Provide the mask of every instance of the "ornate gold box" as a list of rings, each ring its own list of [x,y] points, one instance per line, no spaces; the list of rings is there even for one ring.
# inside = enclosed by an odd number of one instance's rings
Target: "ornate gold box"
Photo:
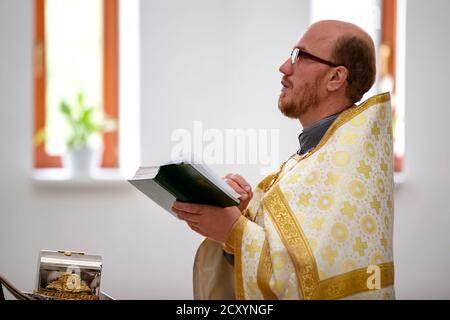
[[[100,296],[100,285],[102,266],[102,260],[101,256],[84,254],[79,252],[42,250],[39,255],[36,288],[33,295],[44,299],[85,300],[98,300]]]

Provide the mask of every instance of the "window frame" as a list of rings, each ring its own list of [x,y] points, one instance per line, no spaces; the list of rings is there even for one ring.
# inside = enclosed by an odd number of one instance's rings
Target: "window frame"
[[[119,55],[118,0],[103,0],[103,87],[102,91],[103,99],[103,112],[105,116],[113,118],[119,123],[119,108],[118,104],[119,98],[118,92],[119,88],[119,81],[118,76],[119,67],[118,63],[119,59]],[[34,0],[34,18],[35,16],[34,29],[34,135],[46,128],[46,80],[45,47],[45,0]],[[119,162],[119,131],[118,129],[113,132],[108,132],[102,133],[103,147],[103,152],[101,164],[101,168],[118,168]],[[45,168],[62,168],[62,163],[61,156],[51,156],[46,152],[44,143],[34,146],[34,168],[38,169]]]
[[[397,0],[383,0],[382,7],[382,22],[381,43],[389,46],[392,50],[388,64],[387,70],[390,75],[392,75],[394,83],[393,89],[395,94],[396,85],[396,72],[397,40]]]
[[[392,78],[393,83],[392,90],[393,97],[397,95],[397,52],[398,48],[397,39],[398,7],[398,0],[383,0],[382,3],[381,40],[381,45],[386,45],[392,50],[386,67],[387,72]],[[394,170],[396,173],[400,173],[404,171],[404,156],[394,153]],[[392,103],[393,115],[395,115],[397,108],[395,99]]]

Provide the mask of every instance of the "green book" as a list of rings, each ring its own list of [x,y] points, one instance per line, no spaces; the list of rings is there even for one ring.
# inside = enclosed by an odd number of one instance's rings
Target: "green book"
[[[239,204],[239,199],[240,195],[205,165],[200,163],[193,163],[186,161],[151,167],[140,167],[133,178],[128,180],[130,183],[160,206],[168,211],[172,214],[171,208],[175,200],[183,202],[212,205],[222,207],[235,206]]]

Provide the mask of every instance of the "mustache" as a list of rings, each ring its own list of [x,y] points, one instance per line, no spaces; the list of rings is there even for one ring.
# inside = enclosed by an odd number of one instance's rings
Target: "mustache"
[[[281,82],[288,87],[292,87],[292,82],[290,81],[289,80],[286,76],[283,76]]]

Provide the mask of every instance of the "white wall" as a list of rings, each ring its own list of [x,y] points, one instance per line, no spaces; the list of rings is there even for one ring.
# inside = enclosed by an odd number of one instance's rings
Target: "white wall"
[[[34,184],[29,177],[31,165],[32,107],[32,0],[0,0],[0,151],[0,272],[25,291],[34,287],[37,255],[40,249],[74,249],[102,255],[104,260],[103,290],[119,299],[191,298],[191,265],[196,246],[200,239],[127,185],[85,189],[72,186],[43,188]],[[192,121],[202,119],[205,128],[279,128],[283,143],[280,147],[280,159],[291,152],[296,145],[297,124],[282,118],[277,112],[276,99],[279,88],[278,66],[307,24],[309,10],[307,2],[291,0],[277,1],[146,1],[142,2],[141,14],[142,104],[141,124],[142,157],[144,162],[154,162],[170,153],[170,134],[174,128],[192,129]],[[396,192],[395,243],[397,298],[450,298],[450,281],[446,274],[450,268],[450,210],[448,204],[450,173],[450,157],[449,144],[445,139],[450,115],[445,96],[450,66],[447,57],[450,47],[446,32],[450,27],[446,14],[450,9],[450,3],[445,0],[408,0],[406,68],[406,157],[407,180]],[[253,182],[257,180],[259,171],[249,166],[238,166],[236,170],[245,174]],[[230,166],[215,166],[220,173],[229,170]]]
[[[142,137],[142,154],[144,163],[157,163],[170,157],[171,149],[177,143],[171,140],[171,133],[180,127],[194,132],[194,121],[201,119],[203,130],[217,129],[224,133],[226,129],[280,129],[280,161],[294,152],[298,146],[297,137],[300,129],[298,121],[284,119],[280,114],[277,106],[281,77],[278,68],[288,56],[293,45],[307,26],[309,14],[309,1],[284,0],[280,1],[221,1],[199,0],[190,1],[170,0],[163,3],[155,1],[142,1],[141,29],[142,45],[142,115],[141,119]],[[214,168],[223,174],[230,170],[235,170],[244,174],[255,184],[262,177],[257,166],[243,165],[233,166],[221,165]]]
[[[407,0],[406,75],[406,152],[406,160],[407,182],[398,189],[396,196],[395,244],[397,294],[399,298],[410,299],[450,299],[450,279],[447,275],[450,269],[450,208],[449,203],[450,187],[450,144],[448,140],[448,132],[450,113],[448,98],[450,63],[448,59],[450,48],[448,33],[450,26],[448,15],[450,11],[450,2],[443,0],[431,0],[426,2],[419,0]]]
[[[58,249],[79,250],[103,256],[104,266],[102,289],[118,299],[171,299],[192,298],[191,272],[194,253],[201,238],[191,233],[187,227],[156,207],[147,199],[125,183],[121,186],[79,188],[74,186],[44,187],[34,184],[29,176],[32,165],[32,38],[33,22],[32,0],[0,0],[0,151],[0,272],[23,290],[32,290],[35,282],[37,258],[40,249]],[[142,156],[144,163],[152,162],[165,157],[170,148],[170,135],[174,128],[192,129],[192,120],[203,120],[205,128],[281,128],[280,134],[286,141],[279,147],[283,156],[293,152],[297,145],[296,136],[300,129],[295,122],[282,119],[277,110],[276,100],[280,88],[278,66],[287,56],[293,43],[307,25],[309,8],[307,3],[293,0],[273,1],[184,1],[148,1],[142,1],[141,14],[142,104],[141,125]],[[246,166],[235,168],[254,181],[258,180],[259,169]],[[217,166],[220,173],[231,168]]]

